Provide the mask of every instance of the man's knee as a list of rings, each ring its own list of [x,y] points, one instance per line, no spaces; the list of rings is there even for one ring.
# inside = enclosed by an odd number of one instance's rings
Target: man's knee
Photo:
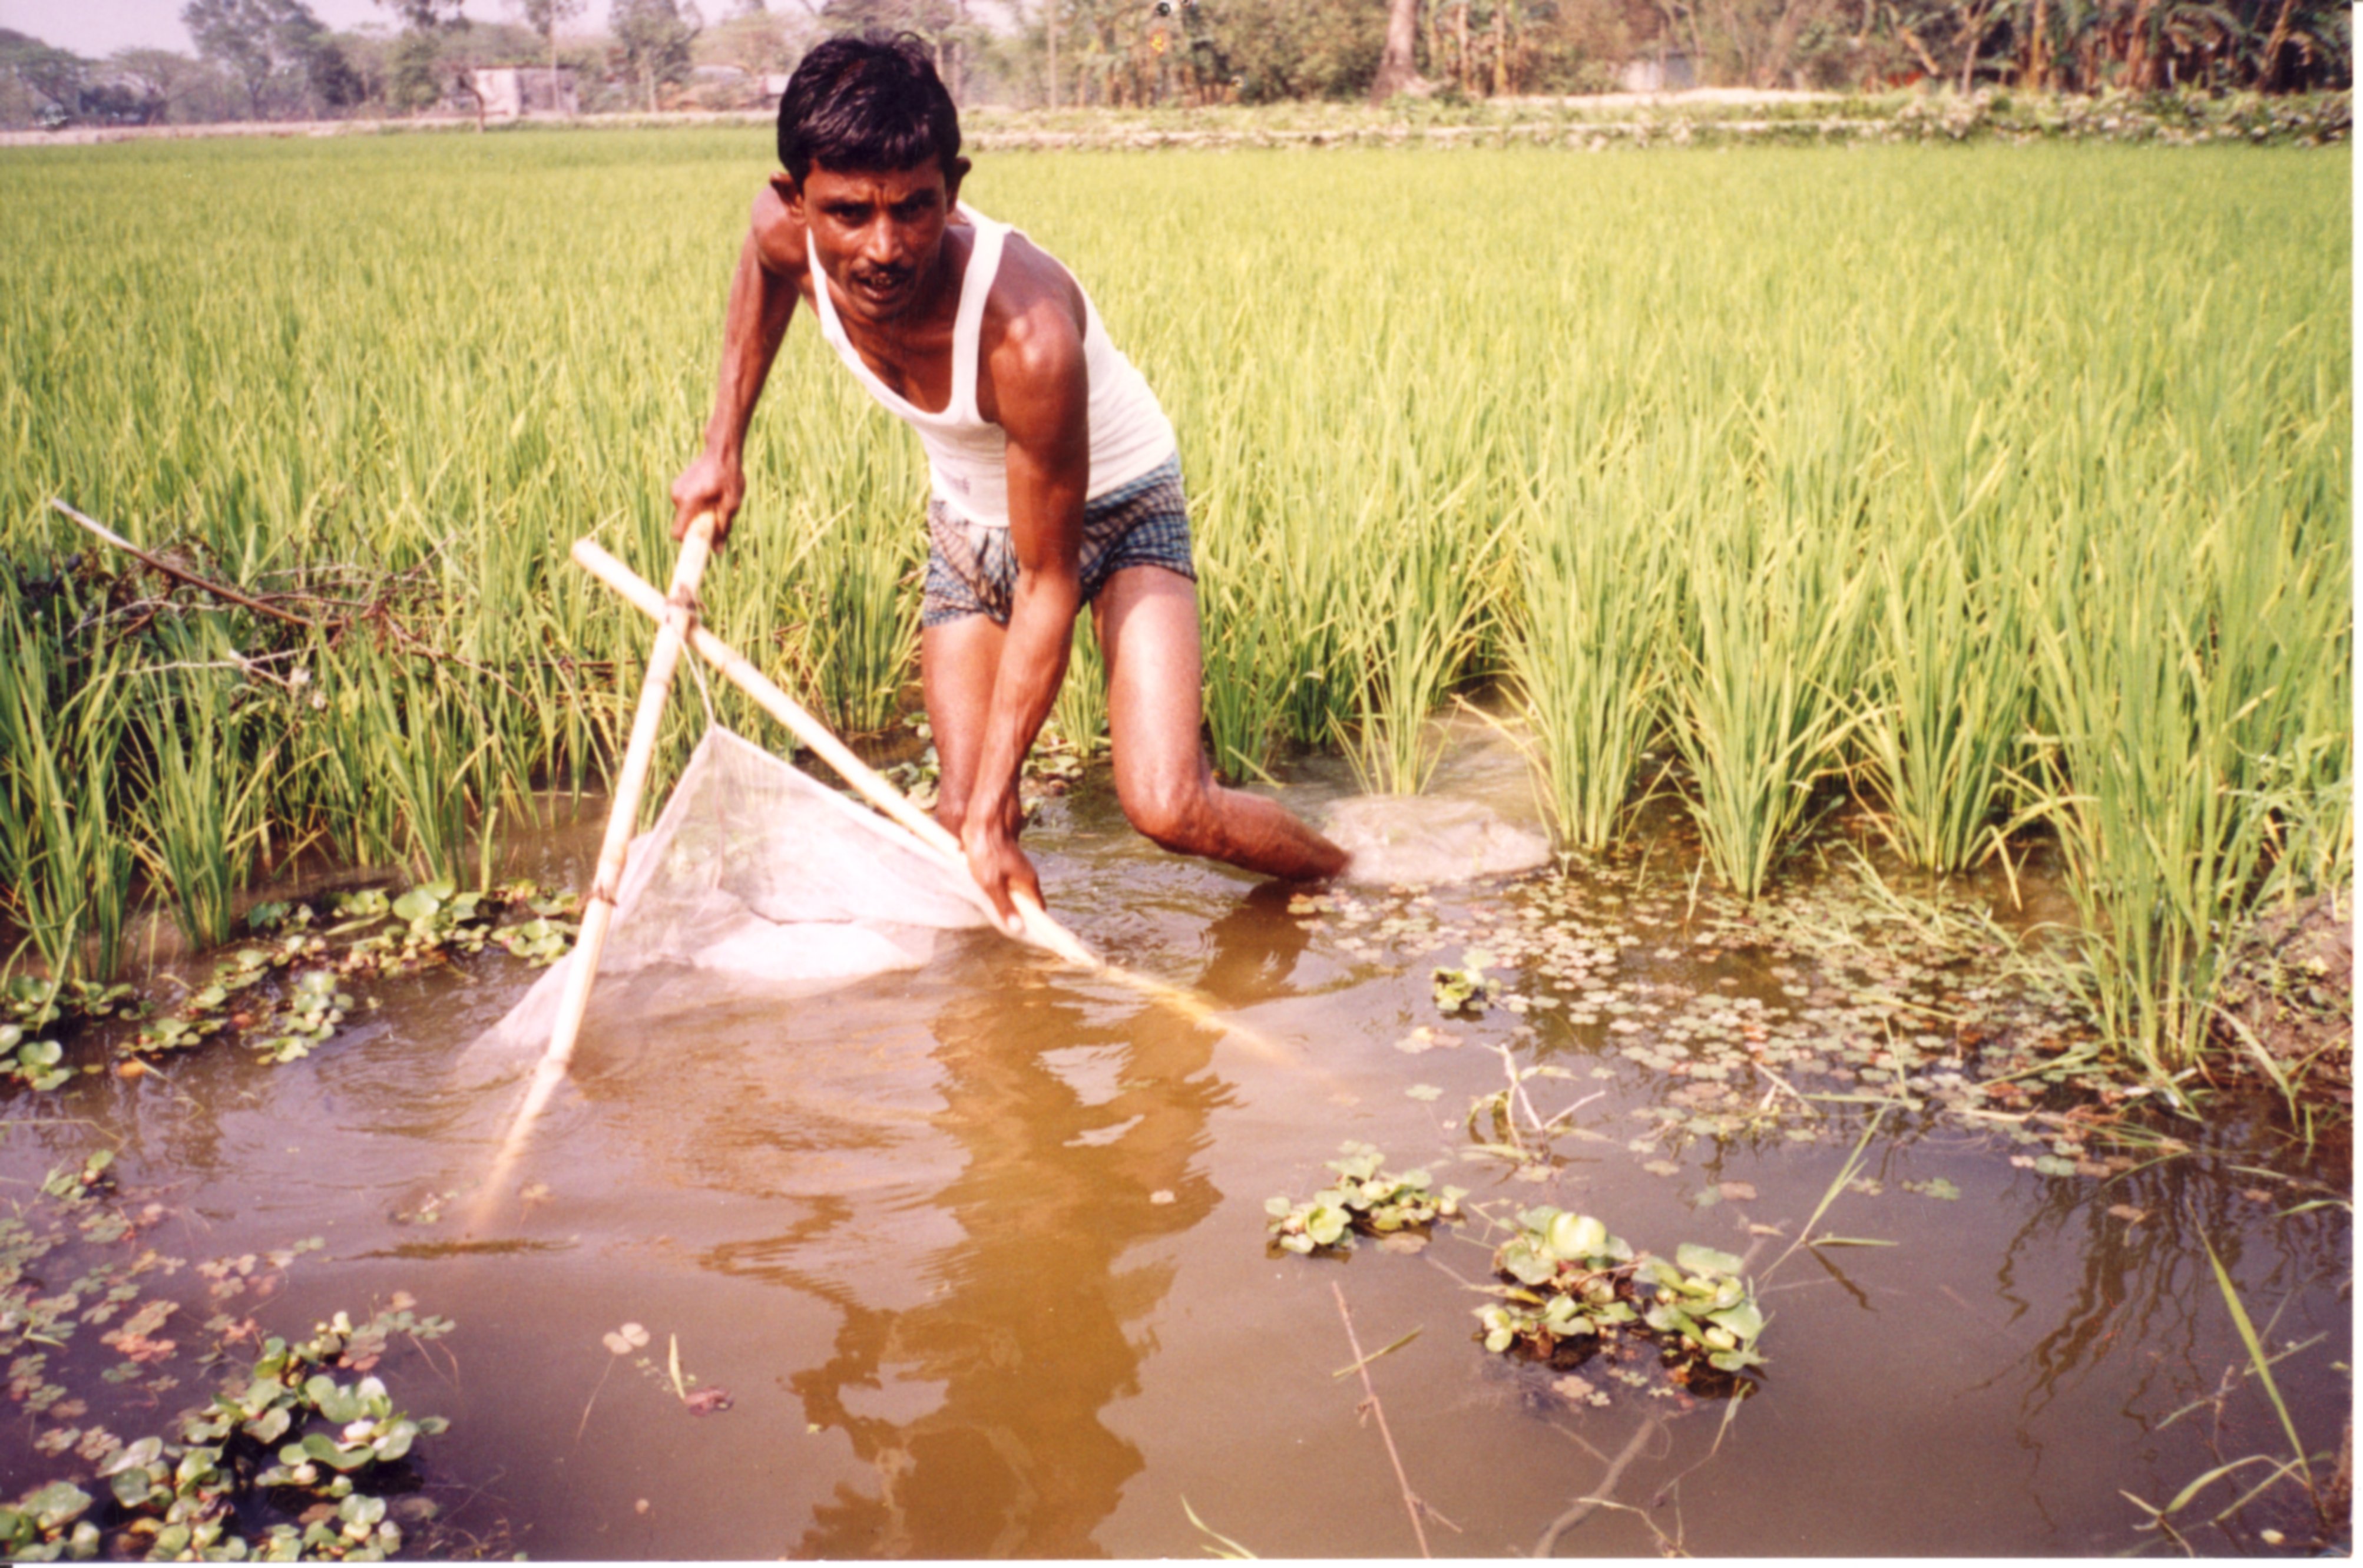
[[[1119,791],[1120,802],[1129,821],[1137,830],[1162,848],[1176,853],[1205,855],[1218,849],[1219,821],[1214,802],[1204,780],[1186,777],[1141,783]]]

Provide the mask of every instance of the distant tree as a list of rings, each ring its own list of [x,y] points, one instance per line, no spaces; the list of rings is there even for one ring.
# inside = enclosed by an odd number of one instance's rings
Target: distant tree
[[[735,65],[755,77],[789,72],[800,55],[786,18],[771,17],[757,1],[704,32],[698,39],[694,53],[698,62]]]
[[[463,0],[375,0],[378,5],[395,15],[406,31],[427,34],[466,28],[468,21],[462,11]]]
[[[148,48],[120,50],[107,59],[103,70],[137,88],[142,95],[161,102],[161,120],[182,124],[209,123],[238,117],[244,95],[243,87],[213,64],[176,51]],[[364,83],[358,95],[367,96]]]
[[[272,34],[275,14],[268,0],[192,0],[181,15],[202,56],[218,64],[239,83],[244,91],[250,117],[261,117],[265,86],[274,68]]]
[[[110,56],[107,64],[116,75],[133,83],[147,95],[165,104],[196,73],[205,69],[197,61],[172,50],[150,48],[127,48]]]
[[[406,112],[433,107],[453,85],[471,90],[471,84],[455,74],[444,59],[442,36],[467,28],[470,24],[461,8],[463,0],[375,0],[381,7],[395,15],[404,30],[386,58],[385,95],[389,106]]]
[[[261,118],[294,109],[319,110],[348,106],[361,98],[361,81],[324,25],[303,0],[190,0],[181,15],[203,57],[220,65],[242,87],[250,117]]]
[[[549,67],[554,74],[558,67],[556,35],[560,24],[581,15],[588,0],[513,0],[527,26],[543,39],[548,50]]]
[[[1195,12],[1210,13],[1206,51],[1190,40],[1193,66],[1203,52],[1214,74],[1248,103],[1312,98],[1346,99],[1366,95],[1378,69],[1385,37],[1385,15],[1367,0],[1202,0]]]
[[[47,105],[47,113],[60,121],[78,115],[87,85],[90,62],[74,54],[13,29],[0,28],[0,73],[22,95],[38,95],[24,110],[29,119],[42,113],[34,105]]]
[[[647,108],[653,113],[658,107],[657,90],[660,84],[676,83],[687,79],[691,67],[691,43],[702,28],[702,18],[692,0],[676,5],[674,0],[616,0],[610,11],[610,28],[628,72],[641,83]]]
[[[433,107],[443,97],[443,72],[438,40],[434,33],[412,29],[396,38],[387,58],[384,94],[388,106],[400,112],[414,112]]]
[[[1368,95],[1373,104],[1383,104],[1402,92],[1421,90],[1426,84],[1417,71],[1415,55],[1419,27],[1420,0],[1388,0],[1386,28],[1381,58]]]

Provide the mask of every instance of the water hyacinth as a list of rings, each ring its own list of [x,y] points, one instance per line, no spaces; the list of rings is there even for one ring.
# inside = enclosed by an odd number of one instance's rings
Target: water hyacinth
[[[1766,1324],[1738,1257],[1692,1243],[1680,1245],[1672,1261],[1636,1251],[1595,1218],[1544,1205],[1520,1213],[1518,1231],[1494,1252],[1494,1272],[1513,1283],[1496,1289],[1503,1302],[1477,1309],[1487,1350],[1500,1353],[1519,1346],[1548,1360],[1564,1341],[1593,1341],[1625,1330],[1653,1340],[1671,1365],[1698,1361],[1717,1372],[1736,1374],[1765,1363],[1754,1347]]]
[[[1383,1237],[1459,1216],[1459,1200],[1467,1195],[1466,1189],[1451,1186],[1436,1189],[1430,1173],[1422,1168],[1395,1174],[1383,1170],[1384,1154],[1372,1146],[1349,1140],[1341,1147],[1344,1158],[1327,1162],[1339,1180],[1304,1203],[1293,1204],[1283,1195],[1266,1200],[1269,1228],[1279,1247],[1302,1255],[1321,1249],[1350,1250],[1354,1232]]]

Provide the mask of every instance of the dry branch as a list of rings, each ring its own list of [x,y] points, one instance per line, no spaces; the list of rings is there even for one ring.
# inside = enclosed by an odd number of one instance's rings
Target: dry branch
[[[1368,1370],[1368,1360],[1362,1352],[1341,1287],[1333,1281],[1333,1290],[1355,1360],[1354,1369],[1359,1373],[1366,1396],[1364,1406],[1374,1416],[1392,1468],[1423,1557],[1433,1557],[1421,1520],[1426,1508],[1411,1489]]]

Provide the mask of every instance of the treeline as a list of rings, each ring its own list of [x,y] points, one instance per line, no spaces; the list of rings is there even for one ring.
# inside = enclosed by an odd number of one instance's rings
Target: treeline
[[[585,10],[585,0],[509,0],[516,22],[471,22],[458,12],[457,0],[390,0],[384,27],[341,32],[326,27],[305,0],[192,0],[181,12],[195,52],[134,47],[94,61],[9,28],[0,28],[0,128],[171,124],[377,117],[474,111],[473,72],[495,66],[568,67],[581,113],[660,108],[751,106],[762,101],[761,77],[789,70],[820,28],[807,18],[798,27],[752,6],[709,27],[688,0],[614,0],[602,31],[574,36],[566,29]]]
[[[1875,92],[1925,83],[1966,92],[1980,87],[2075,93],[2180,90],[2344,91],[2352,78],[2351,8],[2334,0],[1037,0],[1027,28],[1031,98],[1070,103],[1351,98],[1370,95],[1373,84],[1472,97],[1721,86]],[[907,10],[922,21],[948,0],[881,0],[876,8]]]
[[[928,40],[963,102],[1058,107],[1358,98],[1403,91],[1468,98],[1722,85],[1876,92],[1924,83],[1965,93],[1983,86],[2064,93],[2346,90],[2352,85],[2352,9],[2335,0],[1013,0],[1019,12],[988,17],[963,0],[834,0],[785,16],[749,0],[710,23],[693,0],[612,0],[603,33],[567,33],[589,0],[506,0],[517,23],[468,23],[453,0],[387,0],[389,26],[345,33],[327,28],[304,0],[191,0],[183,11],[196,53],[134,48],[96,61],[0,28],[0,125],[161,124],[469,112],[473,70],[494,65],[570,66],[579,111],[764,107],[766,87],[825,32],[868,26],[912,30]]]

